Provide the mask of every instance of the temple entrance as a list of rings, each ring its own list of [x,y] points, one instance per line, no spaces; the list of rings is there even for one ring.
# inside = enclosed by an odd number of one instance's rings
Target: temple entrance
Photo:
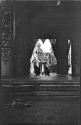
[[[37,39],[35,46],[33,50],[32,55],[30,61],[30,75],[33,76],[43,76],[41,77],[48,76],[53,76],[53,77],[58,74],[57,71],[57,59],[55,55],[56,51],[57,50],[53,48],[56,48],[56,39]],[[71,42],[72,41],[68,40],[68,49],[67,47],[68,51],[68,59],[67,57],[68,61],[68,68],[67,66],[68,74],[66,75],[72,75],[72,47]]]
[[[34,48],[30,61],[30,75],[33,76],[49,76],[55,74],[57,74],[57,60],[53,51],[53,49],[51,43],[51,42],[55,41],[52,39],[38,39]]]

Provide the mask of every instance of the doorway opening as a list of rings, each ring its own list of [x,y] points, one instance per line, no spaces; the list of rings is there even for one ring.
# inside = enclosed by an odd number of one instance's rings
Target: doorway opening
[[[52,42],[55,43],[54,45],[56,45],[56,41],[55,39],[37,39],[37,41],[33,50],[32,55],[30,61],[30,75],[33,76],[51,76],[57,74],[57,60],[54,53],[52,46],[51,42],[52,44]]]
[[[68,49],[69,47],[68,52],[68,75],[72,75],[72,49],[71,40],[68,40]]]

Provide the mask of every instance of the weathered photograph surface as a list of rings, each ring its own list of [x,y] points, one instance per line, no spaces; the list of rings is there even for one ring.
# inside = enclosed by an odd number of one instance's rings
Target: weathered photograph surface
[[[68,1],[66,0],[23,0],[0,0],[0,59],[1,69],[0,74],[1,72],[0,93],[0,125],[33,125],[33,124],[40,125],[80,125],[80,55],[81,33],[81,1],[75,0]]]

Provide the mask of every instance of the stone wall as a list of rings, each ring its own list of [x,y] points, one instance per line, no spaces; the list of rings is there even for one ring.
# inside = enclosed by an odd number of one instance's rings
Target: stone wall
[[[81,34],[80,36],[81,28],[81,24],[80,26],[81,18],[81,13],[80,15],[81,9],[81,2],[65,2],[63,3],[59,6],[56,5],[56,2],[17,2],[12,5],[15,7],[16,23],[16,35],[13,45],[14,43],[14,55],[13,53],[14,59],[14,72],[13,72],[15,76],[24,76],[29,74],[29,70],[30,66],[29,61],[32,54],[33,48],[35,45],[36,39],[41,38],[56,38],[57,40],[57,54],[59,58],[58,59],[62,58],[66,58],[67,52],[67,40],[70,39],[71,39],[72,45],[72,57],[73,71],[73,75],[80,74],[80,46]],[[58,71],[62,74],[63,74],[67,71],[64,71],[67,66],[67,61],[62,61],[62,63],[61,64],[59,60],[58,62]]]

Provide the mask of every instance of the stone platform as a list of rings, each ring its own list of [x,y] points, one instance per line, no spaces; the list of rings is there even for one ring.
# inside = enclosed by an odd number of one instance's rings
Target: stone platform
[[[3,124],[4,125],[20,125],[27,124],[46,125],[50,124],[51,125],[80,125],[80,82],[79,78],[75,78],[64,76],[55,76],[55,78],[49,78],[48,76],[43,78],[36,77],[29,79],[31,78],[17,78],[7,79],[9,78],[2,79],[0,87],[0,93],[2,101],[0,108],[3,109],[2,116],[3,114],[3,119],[1,119]]]
[[[45,95],[48,96],[46,95],[61,96],[80,96],[80,82],[79,77],[74,77],[74,78],[70,76],[53,75],[52,75],[50,76],[38,76],[22,78],[14,78],[16,79],[8,78],[2,79],[0,86],[6,88],[12,92],[10,93],[16,94],[16,92],[18,96],[18,94],[21,95],[27,95],[31,94],[39,96]]]

